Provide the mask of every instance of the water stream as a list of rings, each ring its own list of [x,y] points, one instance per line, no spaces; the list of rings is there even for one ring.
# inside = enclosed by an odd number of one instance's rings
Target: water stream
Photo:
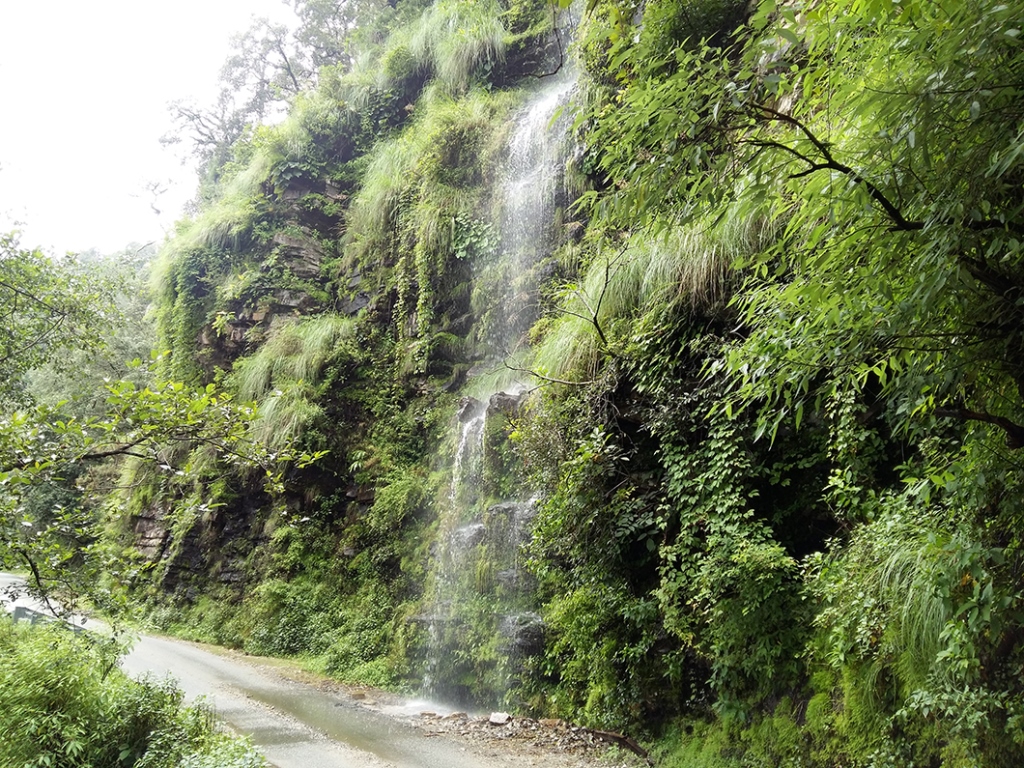
[[[566,138],[569,122],[568,112],[564,108],[576,81],[575,72],[567,68],[534,95],[517,121],[509,145],[508,159],[504,170],[501,194],[503,205],[501,228],[504,268],[508,277],[503,312],[505,322],[492,330],[490,341],[494,349],[506,355],[513,354],[537,316],[537,290],[540,282],[535,270],[558,240],[558,211],[564,200],[564,167]]]
[[[448,503],[440,512],[440,533],[431,571],[429,615],[425,617],[428,639],[423,688],[428,697],[462,706],[500,707],[524,658],[538,651],[542,642],[542,623],[531,602],[531,585],[521,563],[521,546],[527,541],[536,503],[528,491],[494,495],[509,484],[499,479],[504,426],[520,406],[521,385],[513,385],[504,392],[491,391],[465,398],[459,410]],[[529,99],[513,125],[501,186],[499,285],[504,289],[500,299],[500,321],[490,323],[486,340],[492,362],[508,358],[520,347],[537,315],[538,269],[558,241],[559,208],[564,202],[564,149],[568,119],[563,110],[576,79],[568,70],[550,81]]]

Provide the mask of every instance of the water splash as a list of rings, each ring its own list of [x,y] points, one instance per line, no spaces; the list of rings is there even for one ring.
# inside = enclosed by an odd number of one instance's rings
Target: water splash
[[[486,420],[487,404],[470,397],[464,399],[458,415],[460,426],[458,443],[453,461],[452,478],[449,499],[452,505],[458,505],[466,489],[475,490],[479,483],[479,473],[483,448],[484,429]]]

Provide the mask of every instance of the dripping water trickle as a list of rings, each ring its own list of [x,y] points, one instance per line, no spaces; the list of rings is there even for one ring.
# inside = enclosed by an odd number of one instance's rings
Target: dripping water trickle
[[[454,458],[449,500],[453,504],[459,503],[461,491],[468,486],[474,486],[476,479],[472,474],[479,469],[480,460],[483,450],[483,439],[486,416],[486,405],[472,398],[466,398],[460,411],[459,418],[460,425],[458,442]]]

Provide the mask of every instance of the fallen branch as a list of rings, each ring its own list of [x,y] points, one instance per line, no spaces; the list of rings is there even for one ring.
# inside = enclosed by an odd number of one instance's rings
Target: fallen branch
[[[588,732],[597,738],[624,748],[645,759],[649,765],[653,766],[654,764],[649,755],[648,751],[642,747],[632,738],[619,733],[592,729],[587,729]]]

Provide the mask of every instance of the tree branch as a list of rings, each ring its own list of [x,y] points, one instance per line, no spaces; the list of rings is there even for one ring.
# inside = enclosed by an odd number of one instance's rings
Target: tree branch
[[[58,609],[54,607],[49,598],[49,594],[43,583],[43,578],[35,562],[22,547],[17,547],[13,550],[24,560],[30,571],[35,584],[37,596],[44,602],[48,611],[55,617],[60,615]]]
[[[553,28],[559,56],[557,65],[551,71],[539,74],[531,73],[531,76],[540,79],[553,76],[561,70],[564,64],[564,53],[562,44],[560,31],[557,22],[557,9],[555,3],[551,4]]]
[[[762,104],[757,104],[754,108],[769,116],[772,120],[785,123],[795,127],[808,139],[826,162],[813,164],[811,169],[800,175],[806,175],[817,170],[833,170],[845,176],[858,184],[863,185],[870,195],[882,208],[894,223],[893,229],[900,231],[912,231],[922,229],[925,223],[907,220],[897,206],[873,183],[865,178],[852,168],[836,160],[827,143],[818,138],[806,125],[792,116]],[[805,162],[810,162],[807,158],[803,158]]]
[[[822,140],[801,121],[790,115],[763,104],[756,104],[753,109],[762,114],[753,117],[785,123],[798,129],[815,148],[824,161],[818,163],[797,150],[782,143],[769,140],[752,140],[747,143],[760,147],[769,146],[784,150],[808,164],[808,169],[791,175],[791,179],[801,178],[821,170],[831,170],[841,174],[867,190],[870,197],[881,207],[893,223],[892,231],[917,231],[924,228],[926,222],[906,218],[898,206],[875,184],[851,167],[837,160],[832,153],[828,143]],[[999,219],[971,220],[966,219],[958,223],[962,226],[973,231],[986,231],[996,229],[1003,229],[1020,234],[1024,233],[1024,226]]]
[[[1016,450],[1024,447],[1024,426],[1018,424],[1005,417],[995,415],[984,412],[973,411],[965,408],[941,408],[934,411],[936,416],[958,419],[964,421],[977,421],[991,424],[1000,428],[1006,433],[1006,442],[1009,449]]]
[[[59,463],[65,464],[80,461],[93,461],[116,456],[128,456],[148,460],[155,460],[154,457],[131,450],[144,442],[144,438],[115,447],[98,451],[88,451],[75,455],[62,457]],[[40,462],[32,457],[27,457],[0,467],[0,472],[8,472],[26,469]]]
[[[279,38],[274,38],[274,44],[276,49],[280,55],[284,63],[284,67],[286,72],[293,84],[295,93],[297,94],[301,92],[301,87],[295,75],[289,58]]]
[[[55,305],[41,299],[32,293],[23,289],[4,280],[0,280],[0,287],[10,291],[40,305],[52,314],[64,316],[68,313],[63,309],[59,308]]]
[[[586,386],[594,384],[599,380],[595,379],[584,381],[572,381],[554,378],[542,375],[533,370],[517,366],[511,366],[506,360],[503,364],[506,369],[522,373],[526,373],[544,382],[569,386]]]

